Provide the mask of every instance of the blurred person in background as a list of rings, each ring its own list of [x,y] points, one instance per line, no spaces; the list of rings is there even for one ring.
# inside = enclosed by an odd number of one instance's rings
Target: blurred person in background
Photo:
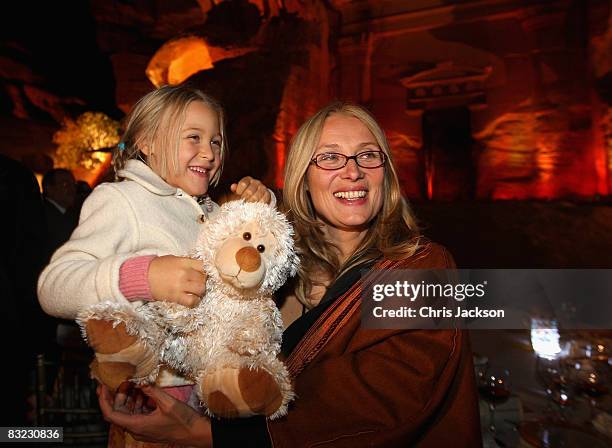
[[[36,279],[45,262],[43,248],[45,244],[45,229],[42,220],[44,213],[39,187],[33,172],[20,163],[0,154],[0,208],[3,213],[3,218],[0,222],[1,255],[0,260],[0,293],[3,305],[3,322],[0,327],[2,340],[7,342],[2,352],[8,364],[3,370],[2,379],[5,386],[4,403],[0,412],[0,422],[4,426],[22,426],[27,424],[26,415],[27,411],[26,400],[31,375],[40,342],[40,336],[36,331],[36,316],[43,316],[36,299]]]
[[[42,181],[44,214],[46,229],[46,241],[44,253],[44,262],[48,262],[55,251],[69,239],[78,222],[80,210],[78,184],[70,170],[62,168],[56,168],[48,171],[44,176]],[[53,361],[60,361],[63,349],[68,346],[85,348],[81,342],[80,333],[77,325],[72,321],[49,316],[38,307],[36,317],[38,321],[37,332],[39,338],[38,353],[44,353],[46,358]],[[47,389],[51,388],[53,384],[48,384]]]
[[[50,170],[44,175],[42,183],[44,203],[45,218],[47,229],[47,242],[46,253],[48,261],[55,250],[68,240],[72,232],[76,227],[79,218],[74,209],[77,197],[77,188],[75,179],[72,173],[66,169],[59,168]]]

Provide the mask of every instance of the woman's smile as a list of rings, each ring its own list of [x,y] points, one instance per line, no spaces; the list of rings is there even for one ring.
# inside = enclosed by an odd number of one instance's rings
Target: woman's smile
[[[359,187],[350,188],[334,192],[333,195],[341,204],[349,206],[353,206],[362,205],[367,202],[367,197],[368,193],[367,189]]]

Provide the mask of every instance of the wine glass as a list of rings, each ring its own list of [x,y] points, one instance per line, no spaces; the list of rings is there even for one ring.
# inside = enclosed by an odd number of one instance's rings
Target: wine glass
[[[536,375],[538,380],[545,390],[547,397],[547,404],[545,414],[550,417],[551,411],[551,403],[556,403],[559,407],[560,411],[559,415],[562,420],[566,420],[565,411],[566,407],[573,403],[573,391],[569,377],[569,373],[565,357],[552,357],[538,356],[536,360]]]
[[[609,363],[610,357],[601,348],[601,344],[588,342],[576,344],[572,347],[572,356],[568,360],[567,365],[570,372],[571,379],[579,392],[586,396],[589,404],[590,412],[590,419],[594,417],[595,408],[599,405],[599,401],[610,392],[612,385],[612,369]]]
[[[496,366],[489,366],[480,379],[478,385],[480,394],[487,402],[489,406],[490,418],[489,430],[495,438],[496,431],[495,416],[496,405],[500,404],[508,400],[511,394],[510,379],[510,373],[508,369]]]

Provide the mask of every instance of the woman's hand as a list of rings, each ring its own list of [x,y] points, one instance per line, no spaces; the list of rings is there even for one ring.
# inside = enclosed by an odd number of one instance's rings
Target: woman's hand
[[[270,204],[272,198],[270,190],[260,181],[249,176],[246,176],[237,183],[233,183],[230,187],[231,191],[247,202],[262,202],[268,204]]]
[[[151,262],[149,268],[148,277],[151,294],[154,300],[159,300],[177,303],[189,307],[193,307],[197,305],[205,291],[206,275],[203,270],[201,261],[186,257],[180,257],[168,255],[154,258]]]
[[[212,447],[212,436],[210,422],[207,418],[198,414],[194,409],[169,395],[159,388],[154,386],[145,386],[140,389],[144,395],[155,402],[155,408],[151,411],[146,410],[142,404],[145,400],[139,399],[140,409],[135,401],[131,402],[129,394],[119,391],[113,399],[107,386],[99,385],[97,390],[100,407],[105,420],[126,429],[137,441],[169,443],[200,447]]]

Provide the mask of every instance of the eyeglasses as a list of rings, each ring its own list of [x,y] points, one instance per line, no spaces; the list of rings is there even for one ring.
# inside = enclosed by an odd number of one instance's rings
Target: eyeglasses
[[[347,156],[343,154],[331,152],[323,153],[317,155],[310,161],[318,167],[325,170],[335,170],[340,169],[346,166],[349,160],[354,159],[357,165],[363,168],[378,168],[385,164],[386,158],[385,154],[381,151],[364,151],[352,156]]]

